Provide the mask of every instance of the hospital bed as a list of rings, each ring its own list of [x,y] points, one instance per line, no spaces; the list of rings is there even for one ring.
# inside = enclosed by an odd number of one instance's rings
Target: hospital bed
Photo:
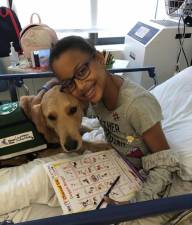
[[[26,225],[30,224],[34,225],[39,224],[51,224],[84,225],[109,224],[131,220],[138,218],[151,216],[174,211],[182,212],[187,210],[188,214],[184,212],[183,217],[191,216],[192,202],[192,194],[188,193],[167,198],[130,204],[119,206],[115,206],[104,209],[69,215],[63,215],[60,207],[57,201],[47,176],[43,168],[43,164],[64,156],[60,154],[49,157],[35,160],[27,164],[17,167],[1,169],[0,172],[0,221],[7,220],[12,220],[16,223]],[[163,128],[171,148],[174,148],[180,155],[182,177],[187,180],[192,180],[192,118],[192,67],[189,67],[160,85],[151,90],[158,100],[162,108],[164,119],[162,123]],[[0,74],[0,80],[6,77]],[[13,77],[7,77],[7,79],[13,79]],[[20,78],[24,78],[23,73]],[[118,73],[123,71],[114,71]],[[177,224],[182,224],[178,222]]]

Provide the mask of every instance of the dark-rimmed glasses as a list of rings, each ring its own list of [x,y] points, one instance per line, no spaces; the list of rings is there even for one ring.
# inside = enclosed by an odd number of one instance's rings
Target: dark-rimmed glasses
[[[73,92],[75,90],[76,86],[74,79],[75,81],[75,79],[79,80],[83,80],[87,78],[89,76],[90,72],[90,63],[93,58],[94,57],[90,57],[90,59],[78,68],[77,71],[75,71],[72,78],[67,80],[61,81],[61,87],[60,91],[62,92],[66,91],[69,92]]]

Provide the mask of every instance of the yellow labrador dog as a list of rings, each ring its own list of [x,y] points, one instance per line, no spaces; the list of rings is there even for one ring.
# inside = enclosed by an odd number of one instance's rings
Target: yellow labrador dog
[[[43,134],[48,143],[60,143],[61,148],[65,152],[72,152],[76,151],[78,152],[82,152],[87,149],[93,152],[110,148],[109,144],[84,142],[83,143],[81,135],[82,128],[81,124],[85,105],[70,94],[66,93],[60,91],[60,85],[57,85],[45,93],[42,99],[40,104],[32,106],[31,103],[33,100],[34,96],[25,96],[21,97],[20,101],[20,105],[23,109],[28,118],[32,120],[35,124],[39,132]],[[82,129],[87,131],[86,127]]]

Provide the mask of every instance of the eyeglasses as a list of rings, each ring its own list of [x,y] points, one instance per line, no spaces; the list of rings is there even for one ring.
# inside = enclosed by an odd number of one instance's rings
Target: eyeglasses
[[[75,79],[80,80],[84,80],[89,76],[90,72],[90,63],[92,59],[92,56],[87,62],[80,66],[80,68],[75,71],[72,78],[67,80],[62,81],[61,83],[61,87],[60,91],[62,92],[66,91],[69,92],[73,92],[75,90],[76,86],[74,79],[75,81]]]

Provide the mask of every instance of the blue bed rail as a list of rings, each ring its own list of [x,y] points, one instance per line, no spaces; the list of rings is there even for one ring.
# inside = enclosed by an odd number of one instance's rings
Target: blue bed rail
[[[86,212],[67,215],[58,216],[49,218],[36,220],[20,223],[17,225],[107,225],[136,219],[146,217],[153,216],[165,213],[176,211],[181,212],[188,209],[192,209],[192,194],[183,195],[172,197],[154,200],[140,202],[118,206],[111,206],[107,208],[103,209],[90,211]]]

